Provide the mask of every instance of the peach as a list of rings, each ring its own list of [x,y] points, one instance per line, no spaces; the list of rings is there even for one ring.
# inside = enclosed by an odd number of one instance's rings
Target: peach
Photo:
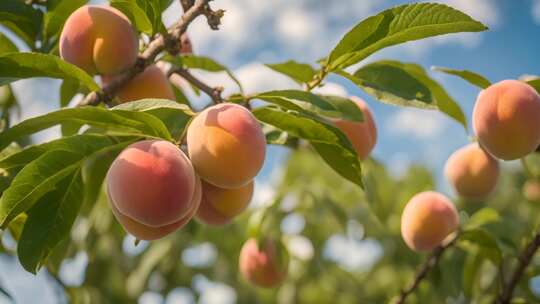
[[[201,200],[202,192],[200,179],[197,176],[194,195],[188,213],[181,219],[174,223],[158,227],[154,227],[143,224],[123,214],[116,208],[114,203],[112,203],[112,198],[110,205],[113,213],[115,217],[128,233],[140,240],[155,240],[163,237],[185,226],[195,215],[199,207]]]
[[[523,194],[525,198],[529,201],[534,202],[540,202],[540,181],[539,181],[535,179],[531,179],[527,181],[526,181],[524,185],[523,186]]]
[[[414,195],[406,205],[402,214],[401,221],[401,232],[404,240],[408,247],[415,251],[428,251],[433,249],[441,244],[445,238],[457,229],[459,224],[459,219],[457,211],[455,207],[447,197],[437,192],[431,191],[427,191]]]
[[[458,150],[452,154],[446,163],[444,172],[446,177],[457,193],[461,196],[467,199],[482,199],[488,196],[493,190],[497,183],[500,171],[498,161],[483,149],[476,143],[472,143]]]
[[[251,112],[239,105],[230,103],[222,103],[207,108],[198,114],[192,121],[188,128],[187,135],[188,152],[197,174],[205,181],[221,188],[239,188],[249,183],[257,174],[263,166],[266,148],[265,137],[259,124]]]
[[[191,40],[187,34],[188,33],[185,33],[181,35],[180,44],[181,42],[180,49],[180,53],[183,54],[192,54],[193,52],[193,48]]]
[[[540,95],[528,84],[515,80],[504,80],[491,86],[480,92],[473,110],[473,127],[480,143],[488,152],[499,159],[510,160],[521,158],[534,151],[540,144]]]
[[[350,99],[356,103],[363,113],[364,117],[364,121],[360,122],[356,122],[340,119],[334,120],[334,124],[344,133],[352,144],[360,159],[366,159],[376,144],[377,138],[377,131],[375,121],[372,112],[366,103],[362,99],[353,96]]]
[[[268,239],[263,241],[263,248],[260,249],[256,239],[250,238],[242,247],[239,258],[239,267],[242,274],[248,281],[260,287],[269,288],[275,287],[281,284],[286,277],[288,268],[288,258],[282,257],[280,249],[274,242]]]
[[[117,74],[135,65],[138,53],[138,39],[136,33],[129,20],[123,13],[112,7],[96,5],[87,5],[81,7],[72,13],[66,21],[61,34],[59,42],[60,55],[65,60],[77,66],[91,74]]]
[[[189,160],[181,150],[170,142],[161,140],[144,140],[130,145],[123,150],[113,162],[107,173],[107,186],[110,202],[120,213],[146,226],[159,227],[175,223],[184,218],[192,211],[193,199],[195,195],[196,177],[194,170]]]
[[[227,224],[243,211],[244,211],[251,201],[253,195],[254,183],[252,182],[240,188],[234,189],[225,189],[217,187],[203,181],[202,184],[202,197],[200,206],[196,216],[198,220],[209,225],[214,225],[218,226]]]
[[[173,89],[166,76],[160,68],[154,65],[148,67],[141,73],[137,75],[126,84],[119,88],[116,94],[121,103],[148,98],[159,98],[163,99],[176,100],[176,99]],[[102,77],[104,85],[114,80],[115,77],[107,76]]]

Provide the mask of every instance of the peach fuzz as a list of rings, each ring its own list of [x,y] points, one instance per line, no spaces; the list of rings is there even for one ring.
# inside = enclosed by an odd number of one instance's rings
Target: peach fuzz
[[[377,138],[377,129],[373,115],[369,107],[362,99],[353,96],[350,99],[354,101],[359,107],[363,114],[364,121],[360,122],[356,122],[339,119],[334,121],[334,123],[347,137],[352,144],[360,159],[366,159],[376,144]]]
[[[455,207],[447,197],[437,192],[431,191],[427,191],[414,195],[406,205],[402,214],[401,221],[401,232],[404,240],[408,247],[415,251],[428,251],[433,249],[441,244],[445,238],[457,229],[459,224],[459,219],[457,211]]]
[[[115,205],[110,198],[111,204],[110,202],[111,209],[115,217],[128,233],[140,240],[155,240],[163,237],[185,226],[195,215],[199,207],[201,200],[202,192],[200,179],[197,176],[195,191],[188,213],[181,219],[174,223],[158,227],[154,227],[142,224],[121,213],[115,206]]]
[[[142,73],[137,75],[126,84],[119,88],[115,95],[119,100],[122,103],[148,98],[156,98],[174,100],[176,99],[173,89],[166,76],[160,68],[154,65],[151,65],[145,69]],[[105,85],[113,80],[116,77],[104,76],[102,79]]]
[[[504,80],[491,86],[480,92],[473,110],[473,127],[480,143],[488,152],[499,159],[510,160],[521,158],[534,151],[540,144],[540,95],[529,85],[523,82],[515,80]]]
[[[222,103],[207,108],[198,114],[192,121],[188,128],[187,135],[187,143],[189,155],[197,174],[205,181],[221,188],[226,188],[230,189],[242,187],[248,183],[255,177],[262,167],[264,162],[266,146],[265,138],[261,127],[251,112],[239,105],[230,103]]]
[[[196,176],[189,160],[181,150],[170,142],[161,140],[144,140],[130,145],[123,150],[113,162],[107,173],[107,186],[110,202],[120,213],[146,226],[159,227],[175,223],[188,215],[192,208],[193,198],[195,194]]]
[[[449,158],[446,163],[444,171],[446,177],[457,193],[464,198],[469,199],[482,199],[487,197],[494,189],[497,183],[500,172],[498,161],[485,151],[476,143],[472,143],[454,152]]]
[[[269,288],[275,287],[281,284],[287,275],[288,264],[288,260],[280,260],[280,253],[276,245],[273,241],[267,240],[263,241],[263,247],[261,250],[259,247],[256,239],[251,238],[244,244],[241,250],[239,260],[239,267],[242,274],[248,281],[260,287]]]
[[[138,53],[138,39],[136,33],[129,20],[123,13],[112,7],[97,5],[87,5],[81,7],[72,13],[66,21],[61,34],[59,42],[60,56],[65,60],[77,66],[91,74],[117,74],[135,65]]]
[[[203,192],[200,206],[196,216],[199,221],[209,225],[219,226],[227,224],[233,220],[238,215],[248,207],[253,195],[254,183],[252,182],[238,189],[225,189],[217,187],[203,181],[202,184],[202,192]]]

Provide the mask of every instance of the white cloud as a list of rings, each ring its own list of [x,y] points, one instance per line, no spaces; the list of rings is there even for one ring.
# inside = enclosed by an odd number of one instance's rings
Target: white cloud
[[[335,95],[339,96],[348,97],[348,93],[345,87],[339,84],[331,82],[327,82],[324,86],[315,88],[313,91],[314,93],[328,95]]]
[[[533,0],[531,12],[534,20],[537,24],[540,24],[540,0]]]
[[[321,32],[321,16],[313,14],[308,11],[300,9],[285,10],[277,17],[275,26],[280,37],[293,44],[304,45],[311,42],[316,35]]]
[[[292,235],[294,236],[287,237],[285,242],[287,249],[289,253],[297,258],[302,260],[307,261],[313,258],[314,254],[314,248],[312,243],[310,239],[304,236],[300,235]]]
[[[459,10],[469,15],[473,18],[491,27],[496,26],[500,24],[500,13],[496,1],[492,0],[473,0],[475,1],[467,0],[446,0],[440,2]]]
[[[444,129],[446,122],[445,117],[440,113],[436,111],[413,109],[400,109],[398,112],[388,118],[386,125],[391,133],[403,135],[410,135],[420,139],[429,139],[441,134]]]

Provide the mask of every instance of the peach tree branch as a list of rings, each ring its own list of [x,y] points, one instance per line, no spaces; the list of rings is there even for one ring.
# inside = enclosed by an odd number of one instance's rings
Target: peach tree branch
[[[526,269],[540,246],[540,231],[534,237],[527,245],[518,258],[518,264],[515,270],[512,274],[509,281],[504,284],[500,293],[493,303],[496,304],[508,304],[510,303],[515,289]]]
[[[208,2],[211,0],[196,0],[192,6],[184,13],[179,21],[169,29],[167,35],[159,35],[149,43],[147,48],[139,56],[135,65],[120,75],[113,81],[103,87],[101,91],[92,92],[85,96],[83,100],[76,105],[78,106],[93,105],[97,105],[102,102],[110,104],[115,94],[120,87],[124,85],[135,76],[143,72],[145,68],[154,63],[155,59],[162,51],[177,48],[180,41],[180,36],[184,33],[191,22],[196,18],[201,15],[223,16],[223,11],[219,10],[215,12],[210,9]],[[217,17],[207,20],[213,30],[218,28],[220,22]]]
[[[420,267],[417,271],[413,281],[410,285],[401,291],[400,294],[394,303],[397,304],[404,304],[409,295],[410,295],[414,292],[421,282],[421,281],[425,279],[431,270],[436,266],[437,266],[443,254],[446,250],[454,245],[459,237],[459,231],[454,238],[446,244],[439,246],[433,250],[425,261]]]
[[[180,76],[193,85],[198,88],[206,94],[211,98],[214,104],[223,102],[223,99],[221,95],[223,88],[219,87],[211,87],[196,77],[192,74],[187,69],[183,68],[174,68],[169,71],[168,75],[176,74]]]

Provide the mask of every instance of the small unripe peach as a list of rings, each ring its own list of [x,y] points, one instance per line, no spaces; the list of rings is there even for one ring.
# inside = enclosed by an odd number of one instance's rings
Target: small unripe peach
[[[128,233],[140,240],[155,240],[163,237],[183,227],[193,218],[197,211],[201,202],[202,192],[200,179],[197,176],[194,195],[188,213],[181,219],[174,223],[158,227],[154,227],[143,224],[123,214],[116,208],[114,203],[112,203],[112,199],[109,198],[111,208],[115,217]]]
[[[122,214],[146,226],[159,227],[175,223],[184,218],[192,211],[196,182],[196,176],[189,160],[181,150],[170,142],[161,140],[145,140],[130,145],[123,150],[113,162],[107,174],[107,188],[111,203]]]
[[[286,277],[288,268],[288,259],[286,255],[283,257],[280,251],[281,249],[272,241],[268,239],[263,242],[263,248],[259,248],[258,244],[256,239],[253,238],[246,241],[241,250],[239,260],[239,267],[242,274],[248,281],[260,287],[269,288],[275,287],[281,284]]]
[[[505,160],[512,160],[521,158],[534,151],[540,144],[540,95],[528,84],[515,80],[504,80],[485,89],[478,96],[473,113],[473,126],[480,143],[489,153],[498,158]]]
[[[361,99],[357,97],[350,97],[358,106],[362,110],[364,121],[360,122],[347,121],[342,119],[334,120],[334,124],[344,133],[352,144],[360,159],[366,159],[376,144],[377,138],[377,128],[371,111],[367,104]]]
[[[437,192],[431,191],[426,191],[415,195],[406,205],[402,214],[401,221],[401,232],[404,240],[408,247],[415,251],[428,251],[433,249],[442,243],[444,239],[458,228],[459,223],[459,219],[457,211],[455,207],[447,197]]]
[[[217,187],[203,181],[202,184],[202,197],[200,206],[196,216],[198,220],[209,225],[214,225],[218,226],[227,224],[233,220],[238,215],[248,207],[253,195],[254,183],[252,182],[246,185],[236,189],[225,189]]]
[[[205,181],[221,188],[238,188],[247,184],[255,177],[262,167],[264,162],[266,145],[265,138],[260,125],[250,111],[239,105],[230,103],[222,103],[210,107],[198,114],[192,121],[188,128],[187,135],[188,152],[197,174]]]
[[[454,152],[447,161],[445,168],[445,173],[446,177],[457,193],[461,196],[467,199],[482,199],[488,196],[493,190],[497,183],[500,171],[498,161],[485,151],[476,143],[472,143]]]
[[[192,54],[193,52],[193,48],[191,40],[188,35],[189,34],[185,33],[181,35],[180,42],[181,42],[180,49],[180,53],[183,54]]]
[[[65,60],[92,74],[96,73],[110,75],[119,73],[133,66],[136,62],[138,51],[138,38],[128,18],[120,11],[112,7],[93,5],[87,5],[81,7],[72,13],[66,21],[59,40],[59,49],[61,57]]]
[[[525,198],[529,201],[534,202],[540,202],[540,181],[533,179],[529,179],[531,180],[526,181],[524,185],[523,186],[523,194]]]
[[[176,98],[173,89],[166,76],[161,69],[154,65],[151,65],[124,85],[117,90],[116,95],[120,101],[122,103],[148,98],[157,98],[175,100]],[[102,78],[105,85],[114,80],[115,76],[111,77],[104,76]]]

